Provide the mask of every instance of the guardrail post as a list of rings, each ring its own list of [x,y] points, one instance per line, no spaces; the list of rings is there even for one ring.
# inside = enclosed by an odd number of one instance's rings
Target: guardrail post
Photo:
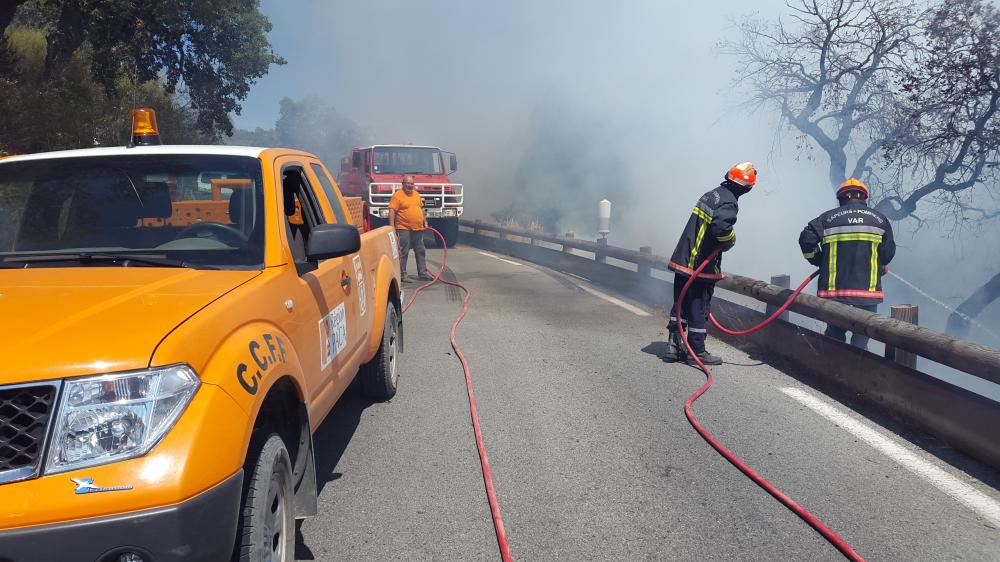
[[[637,264],[637,272],[640,278],[647,278],[651,277],[651,268],[649,265],[641,264]],[[638,249],[640,253],[645,254],[652,255],[652,246],[642,246]]]
[[[790,276],[786,274],[780,274],[771,277],[770,283],[784,289],[790,289]],[[765,315],[769,318],[779,307],[770,304],[766,306]],[[787,311],[778,318],[783,321],[789,321],[789,314]]]
[[[891,305],[890,311],[891,318],[914,324],[918,324],[918,306],[914,305],[905,304],[901,305]],[[885,352],[885,357],[907,367],[916,368],[917,358],[915,354],[886,345]]]
[[[566,253],[572,253],[572,247],[565,245],[563,245],[562,251]],[[571,231],[566,233],[565,233],[564,237],[567,238],[575,238],[575,233]]]
[[[606,254],[600,250],[595,253],[595,261],[598,263],[606,263]],[[602,238],[597,240],[597,244],[606,248],[607,246],[607,238]]]
[[[481,234],[480,230],[480,226],[483,222],[482,219],[476,219],[475,221],[475,225],[473,231],[474,235],[479,235]]]

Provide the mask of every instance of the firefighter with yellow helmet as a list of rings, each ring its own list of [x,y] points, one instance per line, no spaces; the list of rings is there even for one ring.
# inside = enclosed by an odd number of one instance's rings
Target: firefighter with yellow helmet
[[[799,244],[804,257],[811,264],[820,268],[818,297],[832,299],[871,312],[876,312],[877,306],[884,298],[881,280],[896,251],[891,224],[885,216],[868,206],[869,190],[864,183],[851,177],[838,187],[836,192],[840,205],[822,214],[807,225],[800,234]],[[846,330],[828,324],[826,335],[846,342]],[[869,338],[862,334],[852,333],[851,344],[866,350]]]

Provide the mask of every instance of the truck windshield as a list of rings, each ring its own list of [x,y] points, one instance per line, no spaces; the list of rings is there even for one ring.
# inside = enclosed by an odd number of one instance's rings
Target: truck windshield
[[[374,161],[373,172],[383,174],[443,174],[443,168],[439,150],[435,148],[411,147],[375,147],[374,152]]]
[[[62,158],[0,163],[0,267],[186,267],[216,269],[262,268],[264,251],[263,203],[260,161],[250,157],[202,155],[130,155]]]

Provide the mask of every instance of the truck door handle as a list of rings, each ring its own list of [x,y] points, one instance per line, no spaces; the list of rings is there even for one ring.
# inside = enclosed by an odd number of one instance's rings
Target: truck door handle
[[[345,274],[342,278],[341,280],[341,284],[342,288],[346,289],[350,284],[351,282],[351,278],[350,276]]]

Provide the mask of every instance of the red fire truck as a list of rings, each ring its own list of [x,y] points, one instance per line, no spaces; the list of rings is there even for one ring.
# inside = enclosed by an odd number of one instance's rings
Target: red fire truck
[[[416,189],[422,198],[429,225],[441,231],[449,247],[455,246],[459,232],[459,219],[464,209],[463,185],[450,180],[449,175],[457,170],[457,156],[453,153],[443,151],[436,147],[407,145],[374,145],[367,147],[353,148],[349,156],[342,159],[338,184],[345,196],[361,197],[365,202],[365,217],[371,229],[388,224],[389,204],[392,194],[401,187],[401,181],[404,175],[414,175]]]

